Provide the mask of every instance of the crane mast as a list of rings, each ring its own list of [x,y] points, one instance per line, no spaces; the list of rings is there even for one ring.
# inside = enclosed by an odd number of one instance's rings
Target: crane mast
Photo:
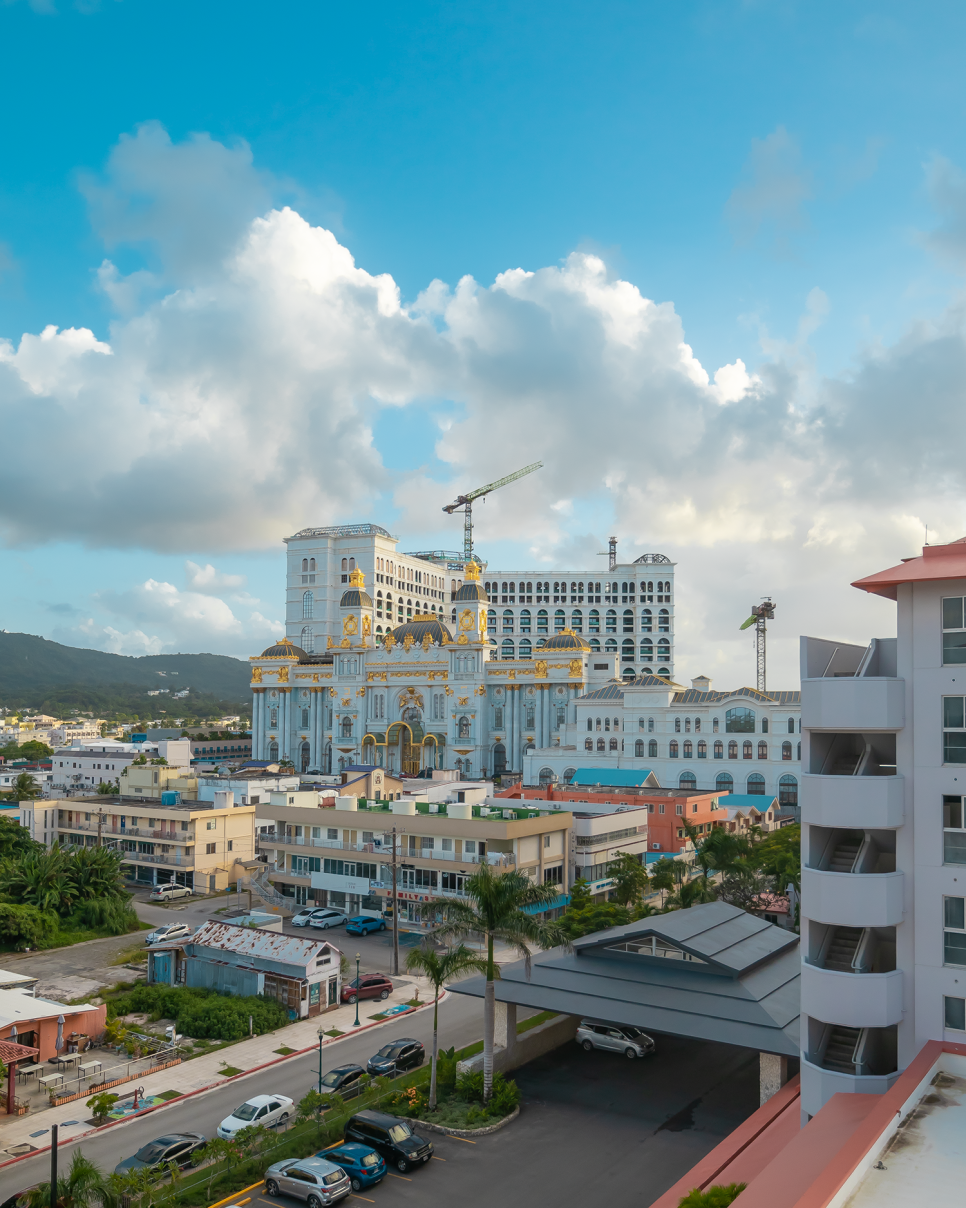
[[[543,462],[539,461],[491,483],[459,496],[453,503],[444,506],[442,510],[449,515],[461,510],[464,515],[464,563],[473,559],[473,538],[472,505],[474,501],[485,496],[494,490],[513,482],[543,467]]]
[[[755,625],[757,677],[757,688],[760,693],[766,693],[766,621],[775,617],[775,605],[769,596],[762,603],[752,606],[751,616],[740,626],[740,631]]]

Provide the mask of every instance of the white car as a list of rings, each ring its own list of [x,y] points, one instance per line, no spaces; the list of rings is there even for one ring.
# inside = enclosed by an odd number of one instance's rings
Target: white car
[[[318,929],[327,929],[333,926],[344,924],[347,922],[347,915],[342,911],[335,909],[324,909],[314,912],[313,916],[309,921],[309,926]]]
[[[230,1139],[239,1131],[247,1127],[274,1126],[286,1121],[294,1112],[294,1103],[292,1099],[279,1093],[274,1095],[256,1095],[247,1100],[229,1116],[222,1121],[217,1130],[218,1137]]]
[[[290,919],[291,924],[298,927],[303,927],[309,924],[314,916],[325,913],[325,909],[317,907],[308,907],[301,910]]]
[[[163,925],[148,933],[145,938],[145,943],[149,945],[190,937],[193,933],[191,927],[183,923],[175,923],[167,925]]]
[[[156,887],[149,896],[149,901],[165,901],[192,896],[193,891],[186,886],[175,884],[164,884]]]

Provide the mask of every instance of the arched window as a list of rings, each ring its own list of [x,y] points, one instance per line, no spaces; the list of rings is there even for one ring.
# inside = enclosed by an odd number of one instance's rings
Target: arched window
[[[799,762],[801,761],[801,742],[799,741],[797,745],[797,753],[796,757]]]
[[[618,749],[618,740],[615,738],[611,738],[609,741],[609,748],[611,752],[616,752]]]
[[[586,751],[593,751],[594,742],[592,738],[587,738],[584,745]]]
[[[635,649],[633,639],[628,638],[623,640],[622,645],[622,662],[633,662],[635,657]]]
[[[736,741],[732,740],[728,742],[728,759],[738,759],[738,745]]]
[[[572,611],[571,618],[571,627],[575,633],[582,633],[583,629],[583,615],[581,610],[577,609]]]
[[[458,724],[458,737],[461,739],[468,739],[470,736],[470,720],[466,715],[459,717]]]
[[[719,719],[716,717],[712,719],[712,729],[714,733],[719,733]]]
[[[493,753],[493,769],[494,775],[501,775],[506,769],[506,746],[501,742],[494,744]]]
[[[786,760],[790,761],[792,758],[792,744],[786,741],[782,743],[781,754],[782,760]]]
[[[659,677],[665,678],[669,678],[670,674],[669,668],[660,666],[657,673]]]
[[[747,780],[747,793],[751,795],[765,795],[765,777],[757,773],[752,773]]]
[[[693,756],[693,745],[691,741],[686,739],[683,744],[683,757],[690,760]]]
[[[502,643],[501,652],[501,660],[513,660],[515,656],[514,645],[513,641],[509,639],[504,639]]]
[[[681,773],[679,780],[679,787],[683,789],[692,791],[696,789],[696,775],[692,772],[686,771]]]
[[[766,741],[759,741],[758,746],[758,759],[767,760],[768,756],[768,745]]]
[[[623,632],[633,632],[634,626],[634,617],[633,610],[629,609],[625,609],[623,612],[622,623]]]
[[[308,741],[303,741],[300,746],[300,757],[301,771],[305,773],[308,769],[310,760],[310,745]]]
[[[794,718],[789,717],[787,721],[787,732],[790,734],[794,734],[795,730]]]
[[[564,783],[569,784],[572,782],[574,776],[576,775],[577,769],[572,767],[564,768],[563,777]]]
[[[596,720],[595,727],[598,732],[602,729],[602,720],[598,717]]]
[[[650,740],[648,744],[648,758],[656,758],[658,755],[658,744],[656,740]]]
[[[356,563],[354,557],[349,557],[349,572],[354,571],[356,567]]]
[[[604,648],[606,653],[611,653],[616,654],[618,649],[617,642],[615,638],[606,639]]]
[[[723,758],[723,744],[720,740],[716,740],[713,745],[713,756],[715,759],[719,759]]]
[[[658,633],[670,633],[669,614],[669,610],[665,608],[659,609],[658,622]]]
[[[341,567],[342,573],[347,573],[348,569],[348,562],[347,558],[343,557],[341,561]]]
[[[616,633],[617,629],[617,615],[615,609],[607,609],[605,616],[605,630],[609,633]]]
[[[351,716],[347,715],[341,719],[341,735],[344,737],[352,737],[353,720]]]
[[[606,749],[605,739],[601,738],[597,740],[597,752],[604,752]]]
[[[753,743],[747,740],[742,743],[742,757],[745,759],[753,759]]]
[[[689,716],[684,719],[684,731],[688,734],[691,730],[691,720]]]
[[[301,565],[301,569],[303,573],[307,573],[308,569],[308,559],[303,557]]]
[[[503,611],[502,618],[502,632],[507,633],[514,633],[514,614],[512,610],[507,609]]]
[[[670,658],[670,646],[666,639],[662,639],[658,641],[657,650],[657,660],[667,662]],[[668,674],[665,671],[660,674]]]
[[[681,732],[681,717],[675,717],[674,722],[674,729],[677,734]]]
[[[779,805],[797,806],[798,802],[798,783],[796,778],[791,775],[785,775],[780,778],[779,785]]]
[[[269,744],[269,763],[277,763],[279,758],[279,746],[277,741],[274,741]]]
[[[300,639],[300,647],[308,653],[314,653],[314,634],[311,627],[307,626],[302,628]]]
[[[309,572],[316,572],[316,561],[313,556],[309,561]]]
[[[669,758],[673,759],[678,758],[679,752],[679,745],[676,740],[672,740],[669,744]]]
[[[643,640],[640,645],[640,657],[642,661],[652,662],[654,658],[654,648],[652,642],[649,640]]]
[[[555,781],[555,776],[551,768],[545,767],[539,771],[539,783],[540,787],[548,787]]]
[[[604,719],[604,730],[609,732],[611,727],[609,716]]]
[[[766,716],[761,719],[761,732],[766,735],[769,731],[769,720]]]
[[[697,734],[701,729],[701,718],[694,718],[694,730]]]
[[[639,739],[635,741],[635,758],[644,758],[644,740]]]
[[[593,731],[593,719],[588,717],[586,727],[589,733]]]
[[[652,632],[652,613],[650,609],[643,609],[641,612],[641,632],[646,633]]]
[[[566,622],[565,613],[563,609],[557,609],[554,614],[554,632],[557,633],[561,632],[565,628]]]
[[[303,593],[302,603],[303,611],[303,619],[313,619],[314,597],[312,591],[307,591]]]
[[[647,721],[647,729],[649,733],[653,733],[655,728],[655,723],[653,717],[649,717]]]
[[[531,613],[529,609],[522,609],[519,617],[520,627],[520,633],[527,634],[531,633]]]
[[[592,634],[600,632],[600,617],[599,610],[595,609],[591,609],[588,614],[588,631]]]
[[[717,775],[715,787],[717,792],[729,792],[733,791],[733,778],[730,773],[722,772]]]
[[[727,733],[753,733],[755,729],[756,714],[753,710],[743,707],[735,707],[725,711],[725,729]]]
[[[546,634],[548,631],[548,612],[544,609],[539,609],[537,615],[537,634],[541,633]]]
[[[707,759],[707,743],[703,740],[699,740],[697,744],[697,759]]]

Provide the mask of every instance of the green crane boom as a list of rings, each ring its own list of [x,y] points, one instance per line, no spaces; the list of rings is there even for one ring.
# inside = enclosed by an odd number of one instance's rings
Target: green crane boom
[[[472,503],[496,489],[506,485],[535,471],[544,465],[539,461],[497,480],[458,497],[453,503],[444,506],[442,510],[448,514],[452,514],[457,511],[464,511],[464,562],[471,561],[473,554],[472,519]]]

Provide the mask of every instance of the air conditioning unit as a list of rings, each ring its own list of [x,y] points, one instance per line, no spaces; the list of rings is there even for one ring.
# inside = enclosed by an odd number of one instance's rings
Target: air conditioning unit
[[[428,812],[431,814],[439,814],[439,805],[436,803],[429,803],[428,808]]]
[[[515,819],[516,815],[514,811],[506,809],[502,811],[502,815],[505,820],[510,820]]]

